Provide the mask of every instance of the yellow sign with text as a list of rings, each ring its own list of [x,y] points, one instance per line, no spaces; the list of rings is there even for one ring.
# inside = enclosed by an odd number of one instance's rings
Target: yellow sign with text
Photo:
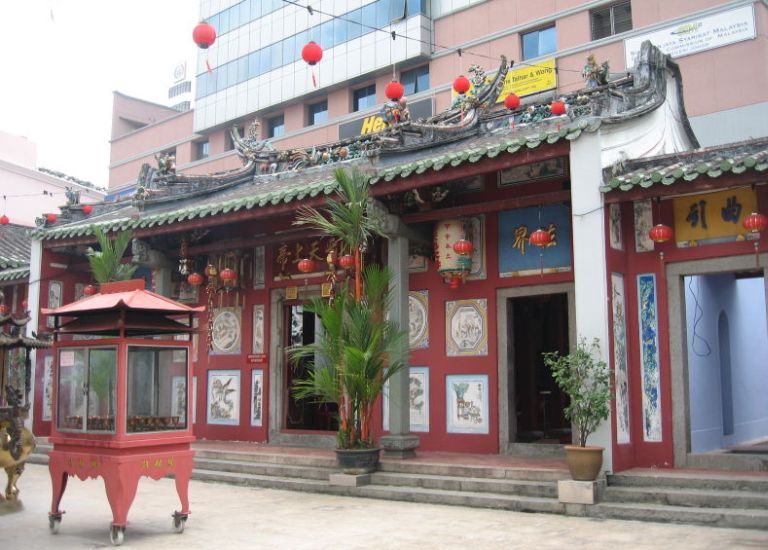
[[[530,95],[557,88],[556,59],[545,60],[534,65],[522,67],[508,72],[500,93],[495,102],[500,104],[508,95],[513,92],[520,97]],[[489,82],[493,79],[493,75],[486,77],[486,81]],[[452,99],[456,97],[457,93],[452,89]],[[471,93],[474,87],[470,84],[470,90],[466,93]]]
[[[554,59],[544,61],[540,62],[535,65],[522,67],[508,72],[500,94],[496,101],[497,103],[502,102],[510,93],[514,93],[520,97],[526,96],[556,88],[557,84],[556,61]]]
[[[673,200],[675,239],[679,247],[685,247],[744,239],[745,231],[742,224],[744,219],[756,210],[757,202],[755,193],[752,189],[746,188],[682,197]]]

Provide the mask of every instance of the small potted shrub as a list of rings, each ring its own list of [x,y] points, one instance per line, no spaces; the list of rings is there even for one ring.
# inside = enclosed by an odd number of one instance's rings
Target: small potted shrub
[[[580,481],[594,481],[599,474],[602,464],[604,447],[587,446],[587,439],[609,415],[609,407],[612,397],[609,367],[599,357],[599,342],[596,338],[589,344],[585,338],[581,338],[573,352],[563,356],[556,352],[549,352],[542,354],[545,365],[550,368],[555,382],[568,395],[570,403],[564,410],[565,417],[572,423],[576,436],[573,441],[578,445],[565,445],[566,457],[572,479]]]

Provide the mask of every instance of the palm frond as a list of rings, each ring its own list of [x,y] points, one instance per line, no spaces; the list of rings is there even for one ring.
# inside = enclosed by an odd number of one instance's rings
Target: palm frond
[[[113,242],[99,226],[92,226],[92,231],[97,240],[100,250],[95,250],[89,247],[86,252],[91,270],[95,280],[100,283],[127,280],[131,278],[138,266],[122,263],[122,258],[133,237],[132,232],[127,231],[118,233]]]

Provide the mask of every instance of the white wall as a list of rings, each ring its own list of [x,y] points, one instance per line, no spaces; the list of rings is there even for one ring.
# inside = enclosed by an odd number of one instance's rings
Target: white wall
[[[764,282],[762,278],[736,279],[730,274],[688,277],[684,279],[685,289],[691,435],[691,451],[695,453],[718,449],[768,436],[768,331],[766,319]],[[729,322],[731,379],[734,422],[734,434],[729,436],[723,436],[723,423],[721,381],[721,361],[718,334],[718,321],[722,311]]]

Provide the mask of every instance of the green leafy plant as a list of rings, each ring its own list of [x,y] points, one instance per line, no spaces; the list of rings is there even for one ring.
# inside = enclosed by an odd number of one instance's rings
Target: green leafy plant
[[[369,265],[362,276],[365,292],[360,300],[354,299],[346,285],[329,301],[316,297],[304,309],[318,315],[323,329],[313,343],[291,347],[288,351],[292,361],[309,359],[308,377],[294,382],[293,393],[296,398],[337,403],[339,408],[339,428],[337,444],[339,449],[373,448],[373,414],[376,402],[387,380],[404,366],[407,355],[407,332],[401,329],[398,324],[384,318],[389,299],[388,287],[391,277],[390,271],[377,265]]]
[[[90,247],[86,251],[93,276],[98,283],[102,283],[130,280],[138,266],[123,263],[122,258],[133,237],[132,232],[126,231],[117,233],[113,241],[98,227],[92,225],[92,231],[98,242],[100,250],[95,250]]]
[[[578,433],[578,445],[585,448],[588,436],[596,430],[600,423],[608,418],[610,402],[612,398],[610,372],[606,363],[598,358],[600,353],[599,341],[596,337],[590,344],[585,338],[581,338],[573,352],[563,356],[558,352],[542,353],[544,364],[549,367],[556,383],[569,397],[570,403],[564,410],[565,417],[573,423]]]
[[[310,368],[306,379],[295,381],[293,391],[296,398],[337,403],[339,419],[338,448],[343,449],[370,448],[374,446],[372,427],[374,406],[387,380],[404,366],[407,355],[407,331],[401,329],[398,324],[385,318],[390,299],[389,289],[392,277],[390,270],[373,264],[363,269],[363,253],[373,235],[384,236],[370,200],[368,178],[359,171],[348,172],[340,168],[334,174],[337,185],[337,198],[329,198],[323,211],[306,206],[299,211],[294,224],[310,226],[342,243],[343,251],[354,254],[355,264],[354,293],[346,283],[329,302],[317,297],[305,308],[318,316],[323,329],[313,343],[289,348],[289,357],[294,361],[308,360]]]

